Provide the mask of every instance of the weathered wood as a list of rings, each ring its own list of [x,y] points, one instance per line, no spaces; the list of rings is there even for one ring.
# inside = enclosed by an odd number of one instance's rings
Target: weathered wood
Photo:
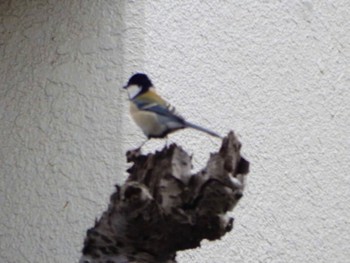
[[[191,174],[191,157],[180,147],[174,144],[154,154],[142,155],[139,150],[127,152],[128,162],[133,162],[132,168],[128,169],[129,177],[123,186],[116,186],[116,191],[112,194],[108,209],[87,233],[80,263],[142,263],[149,263],[176,262],[175,256],[177,251],[198,247],[203,239],[214,240],[220,238],[233,227],[233,218],[226,215],[228,211],[232,210],[242,196],[244,187],[245,176],[249,170],[249,163],[240,154],[241,143],[231,131],[223,140],[219,152],[211,154],[206,167],[196,174]]]

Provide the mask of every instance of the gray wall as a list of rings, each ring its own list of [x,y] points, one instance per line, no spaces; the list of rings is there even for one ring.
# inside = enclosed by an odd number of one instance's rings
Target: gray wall
[[[349,258],[350,179],[348,175],[350,159],[350,66],[350,2],[346,0],[332,1],[140,1],[36,1],[6,0],[0,2],[0,257],[3,262],[77,262],[86,230],[106,207],[113,184],[122,182],[125,177],[125,150],[138,145],[145,138],[128,117],[126,95],[119,89],[133,71],[144,71],[150,75],[159,92],[173,104],[188,119],[224,134],[233,129],[238,133],[243,144],[243,153],[252,163],[245,196],[233,213],[236,219],[234,230],[218,242],[204,242],[201,249],[179,253],[179,262],[346,262]],[[217,149],[219,141],[195,131],[187,130],[171,135],[169,142],[180,142],[188,152],[194,153],[195,170],[204,164],[209,153]],[[143,150],[150,151],[163,147],[164,141],[148,142]]]
[[[1,262],[77,262],[86,229],[93,224],[94,220],[105,208],[114,183],[122,181],[124,162],[122,141],[121,120],[123,105],[119,87],[123,77],[123,24],[122,20],[123,6],[112,1],[0,1],[0,119],[1,123],[0,138],[0,254]]]

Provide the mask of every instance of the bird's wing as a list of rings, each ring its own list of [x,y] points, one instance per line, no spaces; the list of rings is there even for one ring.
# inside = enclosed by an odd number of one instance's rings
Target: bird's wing
[[[172,106],[159,96],[159,95],[152,91],[148,92],[137,97],[138,98],[132,101],[136,104],[135,105],[139,108],[139,110],[151,111],[157,114],[180,122],[183,123],[184,121],[183,117],[177,113],[175,107]]]
[[[160,117],[165,118],[182,123],[184,123],[184,119],[182,117],[172,110],[173,108],[167,107],[167,105],[162,105],[155,103],[147,103],[137,102],[135,103],[139,109],[145,111],[149,111],[155,113]]]

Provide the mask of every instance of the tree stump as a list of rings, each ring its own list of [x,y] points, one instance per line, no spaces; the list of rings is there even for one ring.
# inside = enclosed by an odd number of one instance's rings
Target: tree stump
[[[223,140],[219,152],[212,153],[205,168],[195,174],[191,174],[191,157],[180,147],[173,144],[153,154],[142,155],[139,150],[129,151],[127,155],[128,162],[133,162],[132,168],[128,169],[129,177],[122,186],[116,185],[116,191],[111,195],[109,207],[96,222],[94,227],[88,230],[85,240],[80,263],[164,263],[176,262],[176,251],[199,247],[202,239],[214,240],[218,239],[233,228],[233,218],[225,214],[234,208],[242,196],[244,187],[245,176],[249,171],[249,162],[240,155],[241,145],[232,131]]]

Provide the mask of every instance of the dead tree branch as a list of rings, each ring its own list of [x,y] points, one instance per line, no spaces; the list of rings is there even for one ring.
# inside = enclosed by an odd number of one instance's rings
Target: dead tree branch
[[[129,177],[123,186],[116,186],[116,191],[111,195],[109,208],[87,233],[80,263],[151,263],[176,262],[176,251],[198,247],[203,239],[214,240],[220,238],[233,227],[233,218],[226,215],[227,212],[233,209],[242,196],[244,185],[244,179],[249,170],[249,162],[240,155],[241,145],[232,131],[223,140],[219,152],[211,154],[206,167],[196,174],[191,174],[191,157],[180,147],[174,144],[154,154],[142,155],[137,151],[128,152],[128,161],[133,163],[132,167],[128,169]]]

